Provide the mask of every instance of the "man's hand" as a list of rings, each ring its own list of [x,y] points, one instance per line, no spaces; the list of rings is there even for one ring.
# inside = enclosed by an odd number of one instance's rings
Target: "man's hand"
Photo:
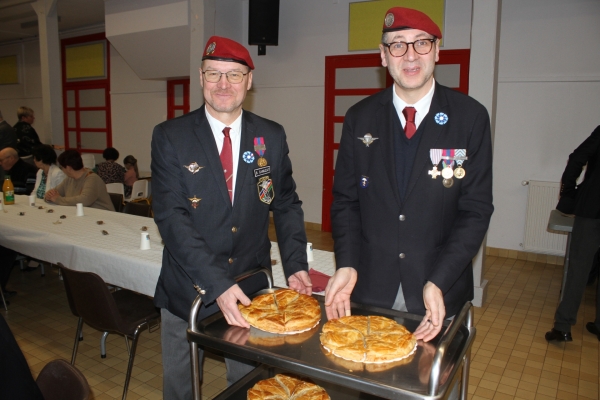
[[[339,268],[330,279],[325,290],[325,304],[326,314],[328,319],[336,319],[350,314],[350,297],[357,280],[357,271],[351,267]]]
[[[445,315],[445,308],[442,291],[437,286],[431,282],[427,282],[423,289],[423,295],[426,312],[425,316],[420,324],[414,333],[417,339],[421,339],[426,342],[434,338],[440,332]]]
[[[239,300],[243,305],[247,306],[251,304],[250,300],[243,292],[237,284],[235,284],[218,297],[216,301],[226,320],[229,325],[238,326],[244,328],[249,328],[250,326],[241,314],[238,308],[237,303]]]
[[[288,277],[288,282],[289,288],[303,294],[310,295],[312,294],[312,284],[309,275],[306,271],[300,271]]]
[[[47,191],[45,195],[45,200],[48,201],[54,202],[59,196],[60,198],[58,191],[55,189],[51,189]]]

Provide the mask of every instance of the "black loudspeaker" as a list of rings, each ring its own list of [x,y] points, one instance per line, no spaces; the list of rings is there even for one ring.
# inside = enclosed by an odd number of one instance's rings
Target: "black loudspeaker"
[[[258,45],[258,55],[266,55],[266,45],[278,46],[279,12],[280,0],[249,0],[249,22],[248,45]]]

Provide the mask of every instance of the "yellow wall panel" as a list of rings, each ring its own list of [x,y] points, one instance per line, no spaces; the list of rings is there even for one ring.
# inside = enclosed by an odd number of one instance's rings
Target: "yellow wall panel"
[[[0,84],[18,84],[18,70],[17,55],[0,57]]]
[[[349,51],[378,49],[378,46],[381,40],[383,21],[387,10],[395,6],[417,9],[427,14],[440,28],[443,34],[444,30],[444,0],[380,0],[378,1],[369,1],[353,3],[349,3],[349,32],[348,49]]]
[[[68,47],[65,49],[66,69],[66,76],[67,80],[72,79],[95,78],[105,77],[105,43],[97,43]]]

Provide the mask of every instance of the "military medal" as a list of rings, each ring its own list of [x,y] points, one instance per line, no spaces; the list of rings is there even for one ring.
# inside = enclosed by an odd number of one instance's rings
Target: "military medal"
[[[455,159],[457,164],[457,168],[454,171],[454,176],[458,179],[463,179],[466,174],[465,170],[462,167],[463,161],[467,160],[466,153],[466,149],[455,149]]]
[[[258,166],[262,168],[268,165],[267,160],[263,157],[266,150],[266,146],[263,137],[255,137],[254,140],[254,149],[256,153],[257,153],[259,157],[257,161]]]
[[[442,163],[444,167],[442,171],[443,183],[444,187],[448,188],[453,185],[453,175],[454,153],[454,149],[442,149]]]
[[[357,139],[361,140],[368,148],[370,144],[371,144],[376,140],[378,140],[378,138],[374,138],[370,133],[366,133],[363,137],[358,137]]]
[[[197,207],[202,199],[201,198],[197,198],[194,194],[194,196],[193,198],[189,198],[187,199],[191,201],[191,204],[194,209],[197,208]]]
[[[442,149],[430,149],[430,158],[432,162],[433,166],[433,168],[427,172],[429,173],[427,174],[431,175],[432,179],[436,179],[441,173],[437,168],[442,156]]]
[[[260,201],[266,204],[271,204],[274,198],[274,190],[272,180],[269,176],[263,176],[258,179],[257,187]]]
[[[183,165],[183,167],[193,174],[197,173],[200,169],[205,168],[201,166],[200,166],[195,162],[190,163],[192,164],[187,165]]]

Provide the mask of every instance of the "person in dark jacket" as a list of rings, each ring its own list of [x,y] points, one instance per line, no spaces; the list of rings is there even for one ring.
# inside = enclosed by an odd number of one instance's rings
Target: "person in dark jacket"
[[[17,148],[19,156],[20,157],[26,158],[32,162],[32,151],[34,147],[41,144],[38,134],[32,125],[35,120],[34,112],[30,107],[23,106],[18,109],[17,115],[19,120],[14,126],[18,142]]]
[[[588,279],[594,263],[594,258],[600,246],[600,126],[598,126],[586,140],[570,154],[568,162],[561,179],[561,200],[557,208],[561,211],[567,211],[575,215],[574,223],[571,235],[570,257],[563,297],[555,314],[555,320],[553,329],[545,334],[546,341],[572,341],[571,326],[575,324],[578,311]],[[599,283],[596,302],[596,317],[594,322],[587,322],[586,329],[600,339],[600,285]],[[571,203],[567,199],[574,203],[574,210],[561,210],[561,204]],[[586,164],[587,166],[583,181],[578,186],[576,182]]]

